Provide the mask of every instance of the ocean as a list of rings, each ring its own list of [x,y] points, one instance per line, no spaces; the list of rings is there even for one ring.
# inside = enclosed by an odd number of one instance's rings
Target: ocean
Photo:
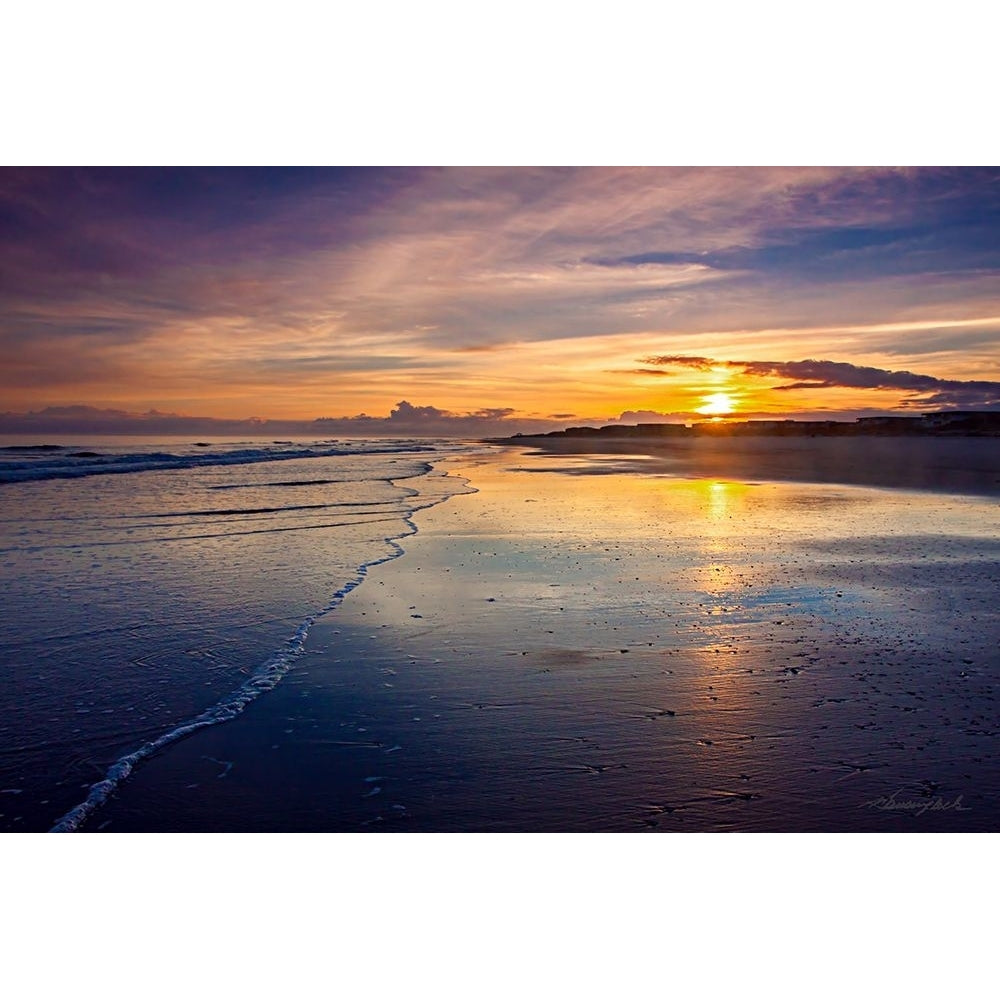
[[[431,460],[467,447],[442,440],[359,439],[300,442],[235,440],[204,442],[110,438],[52,442],[20,438],[0,444],[0,664],[0,831],[72,830],[99,826],[97,811],[140,762],[191,732],[232,718],[280,681],[301,654],[309,628],[363,580],[368,568],[402,554],[399,541],[416,531],[411,515],[468,489],[464,481],[433,469]]]

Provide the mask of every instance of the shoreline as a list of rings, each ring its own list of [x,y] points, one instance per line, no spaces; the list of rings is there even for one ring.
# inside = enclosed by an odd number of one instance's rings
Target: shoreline
[[[991,437],[949,438],[891,437],[732,437],[707,434],[683,440],[631,436],[557,437],[524,437],[506,442],[512,446],[534,449],[540,454],[567,455],[610,454],[652,459],[641,467],[648,473],[660,472],[679,476],[850,485],[894,489],[905,489],[984,496],[1000,496],[1000,442]]]
[[[380,566],[310,633],[304,655],[280,685],[229,723],[191,736],[146,763],[95,819],[94,828],[115,831],[702,831],[993,830],[998,823],[990,689],[999,669],[987,578],[1000,552],[982,551],[983,500],[775,483],[754,486],[614,473],[581,479],[587,459],[551,473],[540,459],[513,450],[446,461],[479,491],[418,512],[404,556]],[[905,507],[912,534],[896,537],[891,524]],[[783,549],[770,556],[780,519],[786,523]],[[953,535],[940,536],[942,516],[949,517]],[[907,803],[933,803],[918,815]]]
[[[108,765],[104,776],[88,788],[85,796],[52,822],[47,832],[75,832],[88,827],[88,822],[95,813],[99,815],[103,807],[142,764],[197,732],[229,722],[237,718],[258,699],[276,688],[302,655],[311,629],[325,617],[335,611],[350,593],[362,584],[373,569],[401,557],[406,552],[400,542],[413,536],[418,530],[412,519],[418,511],[430,509],[447,500],[452,494],[437,496],[431,491],[425,496],[410,486],[402,486],[414,475],[407,475],[388,480],[392,486],[403,491],[415,500],[426,500],[400,516],[400,530],[381,539],[388,551],[356,566],[354,574],[329,596],[324,605],[307,613],[278,647],[273,648],[254,668],[242,671],[249,676],[241,684],[195,715],[177,721],[175,725],[143,743],[128,750]],[[417,478],[425,478],[434,471],[431,463],[423,462],[424,469]],[[470,490],[467,481],[460,481]]]

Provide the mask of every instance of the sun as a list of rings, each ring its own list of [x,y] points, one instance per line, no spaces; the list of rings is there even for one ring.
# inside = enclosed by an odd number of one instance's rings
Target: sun
[[[726,415],[732,412],[734,408],[734,403],[732,398],[728,393],[722,392],[718,392],[703,397],[704,405],[698,408],[697,412],[707,415],[714,416]]]

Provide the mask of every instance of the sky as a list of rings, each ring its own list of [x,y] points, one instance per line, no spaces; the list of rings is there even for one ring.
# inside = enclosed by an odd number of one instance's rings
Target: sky
[[[0,168],[0,430],[90,430],[312,428],[335,433],[529,431],[573,425],[728,417],[822,419],[1000,406],[1000,168],[250,168]]]

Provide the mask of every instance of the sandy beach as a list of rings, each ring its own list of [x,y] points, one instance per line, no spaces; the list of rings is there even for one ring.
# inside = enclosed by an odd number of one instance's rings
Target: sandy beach
[[[90,827],[104,830],[447,831],[959,831],[996,829],[1000,820],[995,687],[1000,669],[995,593],[1000,574],[995,502],[983,498],[911,491],[638,474],[633,461],[612,455],[557,459],[513,448],[444,465],[479,490],[419,513],[404,556],[381,566],[311,631],[305,652],[283,683],[230,723],[197,733],[142,765]]]

